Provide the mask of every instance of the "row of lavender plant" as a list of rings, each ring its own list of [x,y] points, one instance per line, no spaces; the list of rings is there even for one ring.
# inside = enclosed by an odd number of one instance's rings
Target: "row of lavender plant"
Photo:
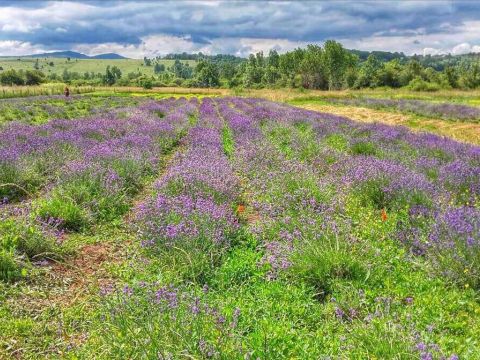
[[[398,99],[385,99],[361,97],[355,98],[331,98],[325,99],[329,102],[342,105],[366,107],[377,109],[392,109],[403,112],[407,112],[424,116],[439,118],[447,120],[474,122],[480,122],[480,108],[466,105],[449,103],[440,103],[420,100]]]
[[[233,345],[231,337],[240,313],[223,314],[206,300],[208,296],[208,287],[203,285],[221,261],[237,237],[240,227],[234,212],[234,206],[239,200],[239,182],[223,150],[220,132],[222,123],[212,99],[205,98],[199,107],[198,120],[182,141],[182,151],[178,152],[162,176],[154,185],[153,194],[136,208],[133,227],[137,230],[142,247],[150,262],[157,261],[162,263],[161,281],[152,283],[142,282],[124,287],[123,292],[105,298],[115,310],[109,315],[101,335],[106,337],[105,347],[111,356],[130,357],[133,353],[148,358],[159,357],[168,358],[182,355],[208,357],[218,356],[218,348],[226,350],[225,343]],[[137,332],[133,337],[128,328],[132,322],[136,322]],[[130,346],[115,347],[124,341]],[[173,271],[169,278],[168,271]]]
[[[40,126],[34,126],[15,123],[10,125],[0,133],[0,182],[2,186],[0,194],[5,201],[12,201],[34,192],[70,171],[70,167],[81,166],[80,163],[87,164],[117,157],[128,156],[139,159],[149,157],[148,161],[154,165],[158,156],[153,147],[162,142],[163,137],[174,132],[176,120],[179,115],[169,115],[174,117],[171,122],[167,119],[161,120],[148,108],[153,105],[147,105],[139,110],[129,109],[130,114],[127,119],[117,118],[114,111],[103,116],[90,119],[68,120],[55,120]],[[191,110],[172,99],[158,105],[167,112],[177,108],[180,113]]]
[[[32,124],[41,124],[53,119],[77,119],[80,117],[88,117],[99,116],[111,111],[115,108],[122,108],[137,105],[146,101],[144,98],[105,96],[74,95],[68,98],[60,95],[54,95],[50,96],[38,96],[23,98],[18,98],[4,99],[0,100],[0,129],[10,122],[18,122]]]
[[[332,126],[324,119],[318,119],[326,116],[313,113],[298,113],[296,109],[252,99],[221,99],[219,106],[235,135],[237,166],[248,178],[252,204],[260,214],[260,221],[255,224],[254,230],[263,243],[266,254],[262,261],[270,264],[269,278],[283,277],[285,273],[296,281],[303,280],[317,291],[316,296],[323,300],[330,294],[343,287],[357,289],[363,302],[367,303],[364,289],[374,288],[376,283],[385,277],[383,264],[377,261],[375,271],[367,268],[370,260],[368,253],[377,251],[364,241],[372,236],[392,235],[393,222],[386,223],[378,208],[378,221],[366,221],[366,214],[353,218],[349,208],[350,193],[359,190],[358,197],[368,196],[368,187],[361,188],[360,183],[369,182],[368,178],[383,177],[383,171],[394,180],[401,176],[400,185],[390,182],[381,188],[393,209],[416,200],[408,191],[433,191],[434,187],[426,180],[417,184],[418,176],[400,165],[385,168],[373,160],[368,167],[368,156],[347,154],[329,148],[317,140],[317,132],[310,137],[303,137],[308,131],[303,122],[313,127],[317,122],[325,122],[324,126]],[[369,312],[368,306],[351,306],[351,301],[344,304],[332,298],[335,305],[335,316],[343,323],[361,322],[367,327],[383,320],[384,315],[380,305],[382,299],[372,299],[377,305],[375,312]],[[441,349],[435,343],[427,346],[420,340],[428,336],[415,327],[404,328],[400,317],[394,316],[388,319],[396,323],[397,331],[404,336],[407,352],[413,354],[419,352],[422,357],[441,355]],[[358,174],[336,170],[337,163],[348,157],[355,157]],[[387,309],[395,304],[400,312],[412,298],[396,299],[389,294],[385,297]],[[342,123],[339,128],[355,125],[334,116],[332,122]],[[358,221],[364,221],[375,228],[357,230],[363,226]],[[277,133],[271,142],[268,138],[272,131],[280,131],[280,141]],[[371,285],[364,281],[369,277],[373,278]],[[303,136],[294,136],[295,131]],[[406,182],[404,187],[396,188]],[[385,206],[382,199],[380,206]],[[232,109],[231,104],[238,110]]]
[[[232,213],[232,204],[238,197],[238,181],[223,151],[219,130],[221,121],[218,117],[212,100],[204,99],[199,109],[198,125],[190,129],[185,141],[188,145],[186,150],[177,154],[168,170],[155,185],[156,193],[152,201],[142,205],[138,212],[138,220],[146,244],[153,245],[165,245],[165,241],[172,245],[168,239],[180,245],[186,241],[212,242],[209,245],[221,248],[228,244],[227,237],[229,229],[235,229],[235,222]],[[214,220],[217,224],[208,231],[208,226],[202,230],[201,220],[198,224],[190,220],[197,217],[208,222]],[[181,219],[176,223],[168,216],[162,215],[174,213]],[[194,239],[199,235],[201,239]],[[183,209],[181,213],[176,212]]]
[[[0,192],[3,196],[3,203],[0,207],[2,224],[0,231],[2,242],[0,249],[0,277],[7,280],[19,278],[21,269],[28,265],[30,259],[39,260],[45,256],[56,257],[64,251],[55,245],[53,235],[59,235],[66,231],[82,231],[96,222],[113,220],[128,210],[133,195],[139,191],[146,179],[157,171],[166,154],[175,146],[188,124],[188,115],[196,110],[196,101],[170,99],[162,102],[150,102],[137,109],[128,109],[129,115],[126,119],[116,117],[113,113],[97,118],[67,121],[56,120],[40,126],[12,124],[1,134],[0,151]],[[23,199],[30,194],[28,201],[20,203],[10,202]]]
[[[233,98],[219,100],[219,109],[224,118],[228,120],[229,125],[233,132],[237,149],[235,161],[236,168],[248,177],[248,191],[251,195],[251,205],[258,214],[258,220],[254,225],[253,230],[261,240],[266,251],[264,262],[268,262],[271,267],[269,278],[275,278],[281,269],[286,269],[290,264],[289,257],[294,247],[294,242],[303,238],[321,242],[329,241],[325,236],[340,236],[334,223],[333,212],[335,205],[325,206],[325,199],[331,199],[330,191],[326,188],[321,187],[313,167],[294,159],[289,159],[272,145],[263,134],[260,122],[271,117],[266,109],[258,106],[254,100]]]
[[[407,214],[399,218],[395,238],[404,243],[416,254],[427,254],[434,263],[437,271],[442,275],[446,275],[463,285],[479,288],[480,223],[480,147],[458,143],[452,140],[429,134],[413,134],[404,128],[375,124],[358,124],[336,116],[311,112],[282,105],[250,99],[250,108],[259,121],[269,119],[282,126],[298,126],[306,123],[312,130],[318,142],[315,154],[308,160],[323,176],[320,187],[337,189],[335,200],[352,193],[361,199],[361,203],[383,211]],[[291,139],[289,146],[301,151],[305,145],[298,139]]]

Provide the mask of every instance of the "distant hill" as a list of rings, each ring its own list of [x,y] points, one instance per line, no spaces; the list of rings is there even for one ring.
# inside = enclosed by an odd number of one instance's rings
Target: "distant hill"
[[[112,53],[101,54],[93,56],[89,56],[78,52],[72,51],[56,51],[58,52],[53,52],[37,54],[27,55],[18,57],[23,58],[60,58],[83,59],[109,59],[113,60],[118,59],[128,59],[118,54]]]
[[[101,54],[89,57],[87,58],[94,59],[127,59],[127,58],[115,53],[104,53],[106,54]]]

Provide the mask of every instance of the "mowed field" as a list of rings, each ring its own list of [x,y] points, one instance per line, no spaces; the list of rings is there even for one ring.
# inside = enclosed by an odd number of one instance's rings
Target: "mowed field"
[[[70,97],[50,96],[0,100],[0,358],[161,359],[480,359],[480,148],[475,134],[478,124],[474,95],[444,105],[446,98],[384,98],[395,102],[374,102],[375,94],[324,94],[257,90],[230,96],[199,91],[190,95],[153,92],[95,93]],[[454,140],[453,133],[442,133],[438,125],[465,126],[465,136]],[[412,117],[420,124],[388,120],[386,115]],[[420,131],[426,118],[435,121],[428,133]]]
[[[154,75],[154,66],[144,66],[144,61],[135,59],[70,59],[69,61],[65,58],[38,58],[39,69],[47,75],[54,73],[61,76],[65,70],[72,72],[77,72],[82,75],[86,72],[104,73],[107,66],[117,66],[121,71],[125,75],[132,72],[145,74],[149,76]],[[33,70],[37,59],[35,58],[4,58],[0,57],[0,66],[5,70],[13,69],[18,70]],[[169,68],[174,62],[174,60],[162,60],[157,61]],[[187,60],[182,60],[182,63],[187,63],[191,66],[195,66],[195,61]],[[53,66],[49,65],[53,62]]]

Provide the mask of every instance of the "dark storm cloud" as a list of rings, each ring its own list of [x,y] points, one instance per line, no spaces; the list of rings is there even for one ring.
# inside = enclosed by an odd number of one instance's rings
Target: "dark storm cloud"
[[[319,1],[293,2],[253,2],[172,1],[168,2],[88,1],[63,2],[7,1],[0,0],[0,41],[14,40],[42,46],[46,49],[58,49],[71,48],[78,44],[95,44],[115,43],[125,45],[139,45],[144,37],[159,34],[180,37],[188,37],[190,41],[199,46],[227,38],[274,39],[284,39],[293,42],[321,42],[330,38],[355,40],[375,36],[395,36],[412,37],[416,35],[441,34],[450,34],[467,21],[480,20],[480,8],[476,2],[430,1],[358,1],[354,2],[344,1],[323,2]],[[232,43],[227,46],[231,52]]]

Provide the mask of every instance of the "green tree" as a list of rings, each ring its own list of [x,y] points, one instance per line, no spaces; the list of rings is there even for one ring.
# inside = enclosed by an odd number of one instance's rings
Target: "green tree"
[[[117,80],[121,78],[122,73],[118,67],[114,66],[111,69],[109,65],[106,68],[105,74],[103,77],[103,83],[110,86],[114,84]]]
[[[171,66],[171,71],[174,73],[175,77],[182,79],[188,79],[192,77],[193,75],[193,71],[191,67],[190,67],[188,63],[184,64],[180,60],[176,59],[172,67]]]
[[[215,87],[220,85],[219,77],[219,71],[217,65],[209,61],[201,60],[196,67],[196,79],[200,87]]]
[[[367,57],[367,59],[361,66],[358,75],[358,77],[354,85],[355,88],[361,88],[370,87],[372,88],[378,86],[378,72],[383,68],[383,64],[372,54]]]
[[[62,79],[65,83],[69,83],[71,79],[71,76],[67,69],[64,69],[64,70],[62,74]]]
[[[443,73],[445,76],[449,85],[453,88],[454,88],[458,87],[458,83],[459,77],[456,68],[452,66],[446,66],[443,72]]]
[[[325,72],[328,78],[328,90],[334,90],[341,89],[343,84],[344,76],[345,72],[348,67],[352,66],[356,59],[346,50],[345,50],[341,44],[335,41],[331,40],[327,40],[324,45],[324,52],[323,61],[325,69]]]
[[[469,88],[472,89],[476,88],[480,86],[480,61],[472,62],[462,61],[459,66],[460,75],[459,80],[460,85],[465,88]]]
[[[418,60],[414,59],[411,59],[404,67],[401,73],[400,74],[400,82],[402,86],[405,86],[409,84],[413,79],[418,78],[422,78],[423,67]]]
[[[1,74],[0,75],[0,83],[3,85],[24,85],[25,81],[22,75],[22,73],[18,72],[13,69],[5,71]]]
[[[251,87],[255,85],[261,84],[262,79],[263,75],[263,69],[262,65],[264,61],[263,57],[263,53],[259,53],[256,55],[250,54],[247,64],[245,67],[243,77],[243,82],[245,87]]]
[[[227,81],[231,81],[235,76],[237,72],[235,65],[231,62],[227,61],[222,61],[219,65],[219,71],[220,77],[227,80]]]
[[[270,50],[268,58],[268,66],[275,67],[273,68],[278,68],[279,66],[280,61],[280,57],[277,51],[273,49],[271,50]]]
[[[403,65],[401,64],[399,59],[395,59],[388,62],[383,64],[383,65],[377,72],[377,86],[386,86],[390,87],[395,88],[402,86],[401,82],[400,75],[403,69]]]
[[[156,64],[155,62],[154,69],[154,73],[157,74],[161,73],[165,71],[165,65],[163,64],[161,64],[157,62]]]
[[[328,85],[328,79],[327,75],[325,71],[324,60],[324,51],[320,46],[316,45],[308,45],[301,62],[299,68],[302,80],[302,86],[306,88],[313,89],[325,89]]]
[[[153,87],[153,82],[152,78],[145,75],[144,75],[137,79],[139,85],[143,87],[145,89],[152,89]]]
[[[38,85],[44,82],[45,80],[45,76],[41,71],[37,70],[32,70],[34,71],[27,70],[25,73],[25,84],[28,85]]]
[[[295,78],[298,72],[304,56],[305,52],[303,49],[298,48],[290,52],[280,55],[279,64],[280,73],[283,81],[282,81],[284,86],[291,86],[295,85]]]

